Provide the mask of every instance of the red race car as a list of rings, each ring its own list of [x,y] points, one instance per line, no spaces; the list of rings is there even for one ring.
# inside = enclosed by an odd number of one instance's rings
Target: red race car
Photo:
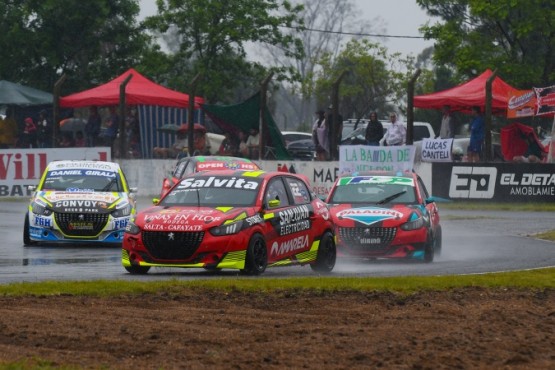
[[[225,156],[194,156],[190,157],[185,157],[178,160],[170,176],[164,178],[160,198],[164,196],[174,184],[187,175],[202,171],[213,170],[236,170],[234,169],[254,171],[255,170],[260,170],[260,167],[249,159],[239,157]]]
[[[268,266],[302,265],[309,264],[315,271],[324,273],[332,271],[335,265],[336,253],[333,225],[326,204],[311,193],[308,185],[303,177],[293,174],[278,172],[228,170],[197,172],[181,180],[154,206],[139,212],[128,225],[123,241],[122,264],[127,271],[134,274],[144,274],[153,266],[166,267],[203,268],[208,270],[237,269],[246,274],[255,275],[263,273]]]
[[[441,229],[438,209],[433,198],[430,197],[423,182],[417,174],[412,172],[400,173],[385,173],[381,172],[346,176],[338,178],[332,187],[327,199],[331,215],[335,225],[338,256],[344,256],[368,258],[395,258],[416,259],[430,262],[441,252]]]

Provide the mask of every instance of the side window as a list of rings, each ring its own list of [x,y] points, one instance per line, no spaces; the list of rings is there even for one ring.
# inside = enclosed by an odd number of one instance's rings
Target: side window
[[[269,201],[273,200],[279,200],[279,206],[277,207],[282,207],[290,205],[290,204],[285,186],[281,178],[275,178],[269,182],[268,186],[266,189],[265,198],[265,202],[266,208],[274,208],[276,207],[270,207]]]
[[[421,196],[425,199],[429,198],[429,194],[423,182],[419,176],[418,179],[417,177],[419,187],[422,193]]]
[[[189,161],[187,160],[179,162],[174,170],[173,175],[174,177],[181,178],[183,174],[184,170],[186,166]]]
[[[309,190],[304,182],[296,178],[286,177],[286,182],[293,196],[293,200],[295,205],[304,204],[310,203],[311,199]]]
[[[192,161],[188,161],[186,166],[181,177],[186,177],[184,176],[192,174],[196,172],[195,170],[196,164]]]

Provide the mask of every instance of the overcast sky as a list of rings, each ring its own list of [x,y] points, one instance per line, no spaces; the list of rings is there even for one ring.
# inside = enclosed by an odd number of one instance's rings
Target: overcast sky
[[[352,0],[355,5],[361,10],[361,17],[371,20],[378,16],[382,18],[385,24],[386,30],[386,34],[397,36],[421,36],[417,29],[431,19],[417,4],[415,0]],[[416,57],[424,48],[434,45],[432,41],[428,41],[420,39],[387,38],[384,45],[392,52],[400,52],[404,54],[412,54]],[[141,11],[139,16],[142,18],[156,13],[156,6],[154,0],[140,0]]]

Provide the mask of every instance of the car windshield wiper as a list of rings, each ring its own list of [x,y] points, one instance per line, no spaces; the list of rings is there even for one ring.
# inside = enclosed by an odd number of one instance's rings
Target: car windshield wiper
[[[403,191],[396,193],[385,198],[375,203],[378,204],[382,204],[387,203],[406,193],[406,190],[403,190]]]
[[[101,189],[102,192],[106,192],[109,191],[113,184],[115,184],[117,181],[117,177],[116,177],[111,180],[110,181],[105,187]]]

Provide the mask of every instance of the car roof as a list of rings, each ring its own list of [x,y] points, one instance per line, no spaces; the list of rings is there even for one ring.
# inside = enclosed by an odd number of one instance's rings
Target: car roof
[[[228,156],[208,155],[201,155],[197,156],[193,156],[180,158],[178,162],[185,161],[189,161],[206,162],[210,161],[231,162],[239,162],[254,163],[253,161],[247,158],[239,157]]]
[[[196,172],[187,176],[188,178],[193,177],[198,177],[221,176],[237,176],[263,179],[272,177],[277,175],[284,176],[291,176],[299,178],[304,179],[303,175],[292,173],[277,171],[251,170],[253,171],[241,170],[229,170],[225,169],[227,170],[207,171]]]
[[[409,171],[363,171],[359,172],[355,172],[351,173],[341,174],[340,177],[351,177],[372,176],[398,177],[414,178],[417,175],[413,172]]]
[[[117,172],[120,168],[119,164],[114,162],[103,161],[87,160],[60,160],[58,161],[53,161],[48,164],[48,170],[56,170],[72,168],[73,169],[77,168],[88,169],[92,169],[113,171]]]

